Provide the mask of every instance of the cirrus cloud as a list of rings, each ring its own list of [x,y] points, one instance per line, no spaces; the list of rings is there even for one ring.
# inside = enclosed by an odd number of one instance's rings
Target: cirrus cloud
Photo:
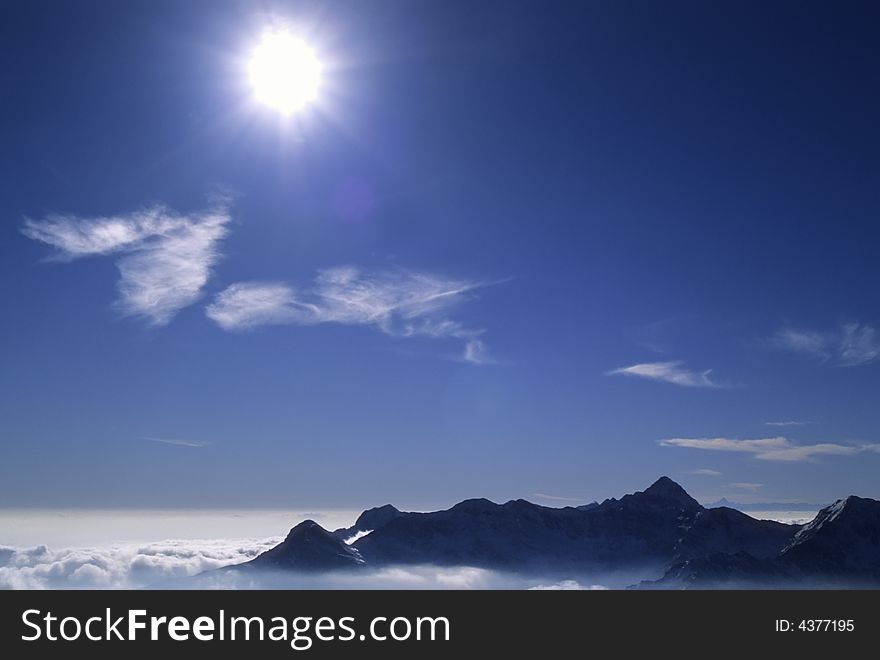
[[[694,371],[685,367],[683,361],[668,361],[664,362],[641,363],[619,368],[606,372],[606,375],[622,375],[669,383],[676,385],[688,387],[715,388],[721,387],[711,377],[712,370]]]
[[[835,443],[798,444],[787,438],[780,436],[779,437],[752,439],[737,439],[720,437],[710,438],[671,438],[660,441],[661,446],[741,453],[749,454],[760,460],[793,462],[810,460],[817,456],[826,455],[850,456],[865,452],[880,452],[880,444],[847,445]]]
[[[145,317],[153,326],[165,325],[182,309],[194,303],[200,296],[220,256],[218,244],[227,234],[227,226],[231,218],[226,201],[222,200],[205,211],[189,214],[180,214],[162,206],[155,206],[132,213],[105,217],[85,218],[69,215],[51,215],[41,220],[27,220],[22,230],[26,237],[48,244],[56,249],[56,260],[70,260],[90,256],[120,255],[116,262],[120,275],[118,304],[123,314]]]
[[[776,349],[808,356],[822,363],[843,367],[853,367],[872,363],[880,360],[880,333],[872,326],[857,322],[847,322],[833,330],[825,331],[789,327],[778,330],[769,340],[769,345]]]
[[[705,468],[702,468],[689,471],[688,474],[700,476],[706,476],[717,477],[722,476],[722,472],[714,469]]]
[[[452,308],[466,301],[474,290],[487,285],[486,283],[449,278],[434,274],[402,270],[390,272],[366,273],[356,268],[347,266],[321,270],[310,286],[300,290],[282,282],[241,282],[233,284],[220,292],[206,308],[206,315],[226,331],[243,331],[266,325],[290,325],[311,326],[325,323],[370,326],[390,336],[405,337],[453,338],[463,341],[461,359],[474,364],[485,364],[491,361],[484,341],[480,337],[484,330],[470,327],[448,317]]]

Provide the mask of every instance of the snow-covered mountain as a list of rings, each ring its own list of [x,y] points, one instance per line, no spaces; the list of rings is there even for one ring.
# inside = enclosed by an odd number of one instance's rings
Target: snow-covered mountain
[[[746,552],[717,553],[685,560],[671,567],[659,581],[642,584],[642,588],[669,588],[768,587],[776,586],[797,587],[847,587],[880,585],[880,501],[850,496],[822,509],[814,520],[800,528],[776,556],[768,559]]]

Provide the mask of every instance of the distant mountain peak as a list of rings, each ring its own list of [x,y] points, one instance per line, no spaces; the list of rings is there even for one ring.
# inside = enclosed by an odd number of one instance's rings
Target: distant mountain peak
[[[390,504],[386,504],[381,506],[372,508],[364,511],[358,518],[355,523],[354,528],[360,531],[374,530],[383,526],[395,518],[403,514],[397,508]]]
[[[305,534],[313,530],[319,529],[323,529],[318,523],[311,519],[306,519],[299,523],[289,530],[287,538],[298,535]]]
[[[345,544],[335,536],[313,520],[303,521],[292,528],[283,542],[258,556],[249,563],[258,566],[296,569],[301,570],[322,570],[330,568],[345,568],[363,565],[364,561],[357,550]]]
[[[666,476],[662,476],[643,492],[646,495],[657,498],[674,500],[682,504],[700,507],[699,503],[694,499],[676,482]]]
[[[540,506],[523,499],[519,498],[520,499],[510,500],[504,503],[503,507],[507,509],[512,509],[516,510],[523,509],[531,509]]]
[[[451,507],[450,511],[473,513],[482,513],[496,510],[500,506],[485,498],[473,498],[471,499],[467,499]]]

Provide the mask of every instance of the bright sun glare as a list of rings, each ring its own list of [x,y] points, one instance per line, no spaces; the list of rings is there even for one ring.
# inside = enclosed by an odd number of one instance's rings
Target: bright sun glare
[[[256,98],[262,103],[277,110],[286,115],[298,112],[317,99],[321,81],[322,66],[312,48],[303,40],[285,31],[277,31],[264,34],[260,43],[254,51],[249,63],[250,78]]]

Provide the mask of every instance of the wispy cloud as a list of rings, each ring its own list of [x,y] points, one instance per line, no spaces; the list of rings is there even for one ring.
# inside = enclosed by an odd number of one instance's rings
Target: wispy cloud
[[[735,482],[730,484],[730,486],[737,489],[755,492],[762,488],[764,484],[760,483],[746,482]]]
[[[841,366],[856,366],[877,361],[880,356],[880,339],[876,330],[871,326],[852,323],[843,325],[838,346],[838,360]]]
[[[704,468],[693,470],[688,472],[688,474],[695,475],[704,476],[708,476],[717,477],[722,476],[722,472],[712,469]]]
[[[27,237],[53,246],[57,251],[56,258],[66,261],[82,257],[118,254],[120,307],[124,314],[146,317],[153,325],[166,325],[176,313],[197,300],[209,278],[213,267],[220,258],[218,243],[226,235],[230,216],[226,201],[221,201],[205,211],[191,214],[180,214],[160,205],[132,213],[108,217],[84,218],[68,215],[53,215],[41,220],[27,220],[22,230]]]
[[[795,427],[806,426],[811,423],[807,421],[803,421],[790,420],[786,421],[768,421],[764,424],[768,426],[779,427]]]
[[[790,327],[781,329],[770,338],[769,345],[774,348],[808,356],[820,362],[842,367],[860,366],[880,360],[880,333],[872,326],[856,322],[843,323],[832,331],[819,331]]]
[[[490,357],[484,341],[476,338],[471,338],[466,341],[462,357],[463,361],[478,365],[483,364],[494,364],[495,360]]]
[[[685,367],[683,361],[669,361],[665,362],[642,363],[616,369],[606,372],[607,375],[623,375],[670,383],[675,385],[691,387],[714,388],[721,387],[711,377],[712,370],[694,371]]]
[[[815,331],[792,328],[782,328],[770,338],[770,345],[781,350],[809,355],[823,361],[829,360],[830,356],[828,351],[829,345],[829,336]]]
[[[303,325],[318,322],[315,307],[298,301],[293,289],[285,284],[266,282],[261,283],[251,282],[233,284],[217,295],[213,302],[206,307],[206,315],[224,329],[232,331],[241,331],[265,325],[298,323]]]
[[[402,337],[454,338],[463,341],[461,359],[474,364],[484,364],[491,361],[484,341],[480,337],[484,330],[470,327],[448,317],[452,308],[467,300],[472,292],[487,283],[453,279],[433,274],[401,270],[392,272],[364,273],[352,266],[321,270],[310,287],[299,290],[285,283],[273,282],[243,282],[234,284],[218,294],[205,313],[222,328],[231,331],[242,331],[265,325],[315,325],[325,323],[371,326],[388,335]]]
[[[540,493],[532,493],[531,496],[535,498],[540,499],[551,501],[569,502],[576,503],[583,503],[586,501],[581,498],[574,498],[556,495]]]
[[[195,441],[171,438],[146,437],[143,439],[152,442],[170,445],[194,448],[201,448],[211,445],[207,442]]]
[[[781,436],[779,437],[754,439],[710,438],[677,438],[665,439],[660,442],[661,446],[680,447],[714,451],[735,452],[751,454],[757,459],[773,461],[805,461],[821,455],[834,455],[849,456],[868,451],[873,452],[880,452],[880,444],[846,445],[834,443],[799,444]]]

